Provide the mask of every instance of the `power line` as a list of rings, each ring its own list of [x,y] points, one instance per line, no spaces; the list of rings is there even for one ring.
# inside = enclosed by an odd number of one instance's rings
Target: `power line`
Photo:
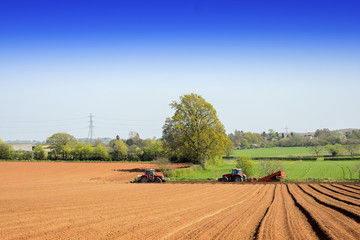
[[[34,123],[51,122],[60,122],[67,121],[80,120],[88,117],[76,117],[78,118],[74,118],[60,119],[62,118],[55,119],[49,120],[51,119],[45,120],[12,120],[14,119],[10,120],[3,119],[0,121],[4,122],[19,123]]]

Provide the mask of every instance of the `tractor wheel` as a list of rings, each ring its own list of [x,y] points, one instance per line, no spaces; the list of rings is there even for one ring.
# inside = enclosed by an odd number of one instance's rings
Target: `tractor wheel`
[[[225,177],[224,176],[221,180],[221,182],[227,182],[229,180]]]
[[[140,182],[143,183],[147,183],[148,182],[148,178],[144,176],[142,178],[141,176]]]
[[[161,183],[163,181],[159,178],[156,178],[154,182],[157,183]]]
[[[236,176],[234,179],[234,182],[241,182],[241,180],[242,180],[240,176]]]

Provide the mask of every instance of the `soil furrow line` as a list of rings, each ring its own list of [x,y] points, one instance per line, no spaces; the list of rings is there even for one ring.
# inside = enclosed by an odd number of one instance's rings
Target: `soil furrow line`
[[[308,222],[311,226],[313,230],[319,239],[326,240],[330,240],[331,238],[323,229],[319,223],[312,215],[304,206],[300,204],[291,192],[288,186],[289,185],[286,185],[287,189],[288,192],[294,202],[295,206],[302,212],[308,221]]]
[[[295,205],[287,189],[287,185],[283,184],[281,187],[282,205],[284,209],[288,232],[284,233],[287,235],[283,235],[282,238],[295,239],[309,239],[307,240],[313,239],[317,239],[316,234],[312,230],[311,225],[306,221],[306,217]],[[276,220],[279,214],[273,215]],[[279,238],[276,235],[275,239]]]
[[[318,203],[334,210],[354,220],[358,223],[360,223],[360,216],[343,208],[327,203],[323,201],[322,201],[315,196],[314,196],[306,191],[299,185],[297,185],[299,189],[300,189],[306,194],[312,198]],[[320,191],[319,191],[311,186],[309,184],[309,187],[322,194],[324,194]],[[339,201],[341,201],[340,199]]]
[[[244,216],[246,216],[247,212],[250,214],[254,214],[255,212],[251,209],[255,207],[253,206],[257,206],[266,201],[268,189],[269,188],[264,185],[261,192],[259,191],[253,198],[251,194],[250,202],[251,200],[251,206],[241,214],[239,213],[237,217],[228,224],[226,225],[231,227],[226,227],[214,235],[214,239],[220,239],[227,238],[231,239],[234,233],[232,233],[240,227],[238,226],[243,226],[244,224],[248,225],[246,221],[244,221]],[[256,202],[253,200],[256,199]],[[254,224],[254,228],[255,230],[255,226]]]
[[[341,202],[351,205],[355,206],[360,207],[360,205],[346,200],[341,199],[332,195],[325,193],[310,185],[308,185],[310,188],[326,196]],[[299,185],[298,186],[301,188]]]
[[[181,226],[180,228],[176,229],[176,230],[171,232],[163,237],[163,239],[169,238],[169,237],[186,228],[190,226],[200,222],[205,219],[209,218],[222,212],[226,210],[234,207],[243,203],[246,200],[242,200],[242,201],[236,203],[211,213],[212,214],[208,214],[197,219],[196,220]]]
[[[338,185],[332,184],[330,185],[334,187],[350,193],[360,195],[360,192],[357,192],[344,188],[344,185]]]
[[[350,185],[344,184],[344,186],[350,188],[354,190],[360,191],[360,188],[355,185],[356,184]]]
[[[269,209],[269,210],[261,225],[257,239],[261,240],[274,239],[294,240],[311,239],[318,239],[307,220],[303,213],[296,207],[291,197],[287,191],[285,184],[281,184],[276,190],[275,197],[273,205]]]
[[[252,236],[251,229],[255,229],[255,223],[253,227],[252,220],[258,215],[254,214],[262,208],[258,206],[258,202],[260,203],[265,196],[265,199],[268,194],[269,187],[264,185],[260,188],[249,191],[241,194],[236,197],[232,198],[232,201],[238,201],[238,199],[245,199],[243,203],[223,211],[220,213],[205,219],[201,221],[181,229],[180,231],[175,231],[175,233],[170,235],[169,239],[219,239],[245,238],[249,238]]]
[[[353,196],[339,191],[337,190],[332,189],[328,187],[324,186],[321,184],[320,185],[321,187],[333,192],[338,194],[346,196],[352,198],[356,199],[360,199],[360,197]]]
[[[273,196],[271,202],[267,208],[264,214],[255,230],[255,233],[253,235],[254,239],[258,239],[258,237],[260,229],[261,226],[263,221],[267,214],[271,206],[273,205],[275,197],[275,192],[278,185],[276,185],[273,192]]]

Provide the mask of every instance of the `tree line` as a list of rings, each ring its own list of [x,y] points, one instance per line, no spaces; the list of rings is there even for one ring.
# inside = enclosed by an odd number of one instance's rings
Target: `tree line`
[[[266,132],[265,131],[261,134],[257,133],[246,132],[235,130],[235,132],[228,135],[233,144],[234,148],[243,148],[241,149],[258,148],[283,147],[300,147],[304,146],[312,148],[316,156],[321,150],[326,149],[334,156],[343,150],[347,150],[350,155],[353,155],[354,151],[360,143],[360,130],[351,130],[344,133],[336,131],[331,131],[326,128],[323,129],[317,129],[313,135],[304,135],[302,136],[293,132],[289,134],[276,132],[271,129]]]
[[[161,139],[141,139],[138,134],[131,133],[129,138],[125,140],[120,139],[118,136],[107,143],[96,141],[92,143],[79,141],[73,136],[67,133],[56,133],[46,139],[46,143],[51,150],[47,155],[42,146],[37,146],[33,151],[33,159],[66,160],[134,161],[150,161],[162,157],[166,157],[172,161],[190,162],[204,166],[208,163],[216,164],[224,153],[233,147],[231,141],[226,135],[224,126],[220,121],[215,110],[212,105],[199,95],[192,93],[181,96],[179,102],[174,101],[169,105],[174,111],[174,115],[166,119],[163,129],[163,135]],[[11,159],[15,157],[14,151],[7,145],[3,144],[6,154],[0,155],[0,159]]]
[[[160,157],[164,156],[163,143],[159,140],[152,139],[122,140],[118,138],[113,139],[108,143],[104,143],[99,140],[94,141],[93,143],[77,141],[75,137],[67,133],[56,133],[47,138],[46,145],[37,145],[32,152],[20,150],[15,151],[11,145],[3,143],[0,138],[0,159],[6,159],[29,160],[33,159],[38,160],[87,160],[110,161],[151,161]],[[47,148],[51,149],[47,154],[45,150]]]
[[[163,126],[162,139],[141,139],[137,133],[131,132],[128,139],[120,139],[119,135],[108,143],[104,143],[98,140],[94,142],[80,142],[73,136],[67,133],[56,133],[47,138],[46,143],[51,150],[47,155],[42,146],[36,146],[31,155],[22,151],[15,152],[8,144],[0,142],[0,159],[24,159],[33,158],[39,160],[43,159],[56,160],[85,160],[114,161],[150,161],[164,156],[172,161],[190,162],[204,166],[208,163],[217,163],[222,155],[231,153],[234,148],[279,147],[312,146],[318,146],[331,145],[336,150],[339,144],[350,146],[358,144],[360,140],[360,131],[356,130],[343,134],[325,129],[317,130],[313,137],[305,138],[295,133],[288,134],[280,133],[270,130],[261,134],[240,131],[236,131],[227,135],[224,126],[219,119],[216,111],[211,104],[199,95],[192,93],[181,96],[179,102],[173,101],[170,105],[174,112],[173,116],[166,119]]]

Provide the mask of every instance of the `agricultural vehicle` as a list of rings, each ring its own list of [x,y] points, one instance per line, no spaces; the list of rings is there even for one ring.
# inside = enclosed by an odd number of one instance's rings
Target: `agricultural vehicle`
[[[242,169],[232,169],[232,173],[230,174],[224,174],[221,179],[220,177],[218,180],[224,182],[232,181],[233,182],[245,182],[243,181],[252,182],[270,182],[281,181],[286,177],[285,172],[286,171],[281,170],[264,177],[260,178],[247,178],[247,176],[246,175],[242,173]]]
[[[144,174],[142,175],[138,175],[137,182],[144,183],[153,182],[157,183],[166,182],[166,180],[164,176],[159,174],[155,174],[155,169],[146,169]]]
[[[220,177],[218,180],[224,182],[232,181],[233,182],[243,182],[247,180],[247,178],[246,174],[243,174],[242,169],[232,169],[232,172],[229,174],[224,174],[221,179]]]
[[[284,170],[280,170],[282,171],[278,171],[267,176],[257,179],[256,182],[272,182],[281,181],[286,177],[285,172]]]

